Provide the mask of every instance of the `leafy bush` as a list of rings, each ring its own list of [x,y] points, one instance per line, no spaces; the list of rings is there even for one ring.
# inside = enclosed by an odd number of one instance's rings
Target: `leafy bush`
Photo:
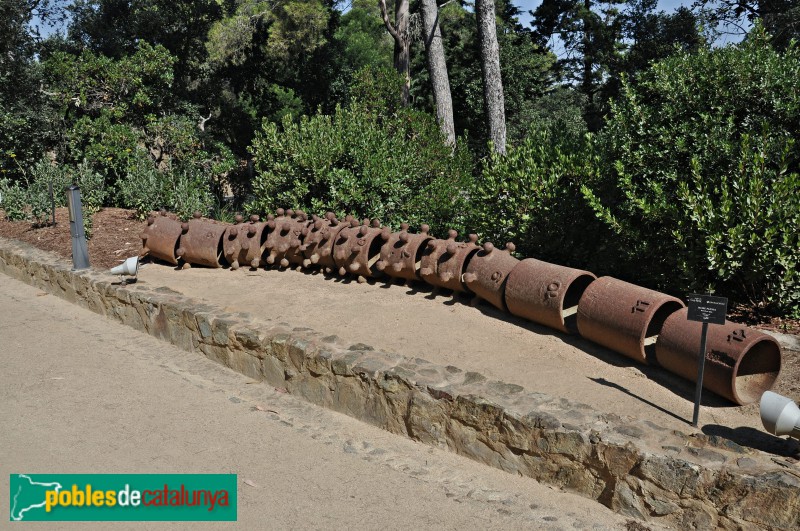
[[[494,153],[485,160],[481,174],[476,180],[470,192],[471,204],[468,226],[477,231],[481,237],[496,243],[514,242],[520,255],[535,257],[561,264],[592,268],[599,265],[604,238],[597,236],[602,229],[581,195],[580,187],[597,179],[598,158],[594,150],[593,138],[581,121],[569,122],[559,121],[534,127],[520,145],[509,148],[505,157]]]
[[[394,227],[405,221],[414,226],[427,222],[434,230],[443,231],[450,226],[461,228],[465,202],[463,190],[471,171],[471,158],[461,145],[454,150],[445,145],[437,124],[431,115],[407,109],[386,112],[384,106],[375,106],[375,100],[396,98],[400,91],[384,97],[380,85],[353,89],[354,94],[372,93],[377,95],[365,103],[355,100],[347,107],[337,107],[333,115],[318,114],[302,118],[296,123],[285,117],[280,127],[276,123],[265,122],[252,147],[257,174],[253,183],[254,199],[247,208],[265,213],[281,207],[301,208],[316,214],[330,210],[339,214],[350,213],[358,217],[376,218]]]
[[[800,316],[800,277],[796,269],[800,258],[800,158],[795,140],[800,138],[800,93],[786,88],[800,86],[800,53],[795,45],[780,54],[768,45],[768,36],[757,26],[745,42],[735,46],[678,55],[655,65],[632,86],[625,83],[621,100],[612,106],[612,115],[603,133],[607,170],[602,181],[582,188],[589,203],[622,244],[629,269],[643,282],[678,293],[690,291],[721,291],[742,302],[748,301],[758,308]]]
[[[185,166],[174,169],[170,167],[163,171],[157,169],[147,152],[138,148],[131,158],[131,162],[125,174],[117,183],[122,206],[136,210],[138,217],[143,220],[151,210],[164,207],[187,219],[196,210],[207,214],[214,204],[214,198],[212,194],[208,175],[196,167]]]

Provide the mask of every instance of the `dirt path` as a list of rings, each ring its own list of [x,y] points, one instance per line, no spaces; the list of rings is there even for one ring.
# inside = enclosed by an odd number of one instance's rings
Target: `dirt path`
[[[601,411],[634,418],[648,419],[663,426],[688,432],[694,431],[686,420],[692,417],[694,386],[688,382],[659,369],[637,365],[626,358],[579,338],[561,334],[523,320],[514,318],[487,305],[471,307],[468,300],[433,293],[421,283],[412,288],[381,283],[361,284],[336,277],[286,270],[233,271],[196,268],[180,271],[163,265],[149,264],[142,268],[139,279],[148,286],[165,286],[182,294],[207,300],[230,311],[247,311],[262,318],[337,335],[345,344],[364,343],[377,348],[481,373],[491,378],[521,385],[528,389],[589,404]],[[746,407],[736,407],[707,392],[701,414],[701,427],[705,424],[761,429],[757,403]]]

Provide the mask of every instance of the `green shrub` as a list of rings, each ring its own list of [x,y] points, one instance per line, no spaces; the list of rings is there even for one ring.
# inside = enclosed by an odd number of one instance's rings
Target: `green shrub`
[[[0,208],[4,213],[6,219],[13,221],[17,221],[26,219],[28,210],[26,202],[26,189],[17,182],[12,182],[9,178],[0,179]]]
[[[601,267],[605,238],[598,237],[602,227],[584,201],[580,189],[581,185],[593,182],[597,177],[598,161],[592,136],[581,122],[568,123],[560,121],[534,127],[518,146],[510,147],[505,156],[494,153],[484,161],[481,174],[476,180],[470,192],[471,205],[468,226],[483,238],[501,244],[510,241],[514,242],[520,255],[581,267]]]
[[[762,28],[756,27],[745,42],[738,45],[675,56],[653,66],[634,86],[625,83],[621,100],[612,106],[612,115],[602,135],[606,157],[604,179],[583,189],[588,201],[620,242],[630,275],[652,286],[682,294],[691,291],[715,291],[768,310],[800,317],[800,279],[796,267],[800,258],[800,187],[798,181],[800,159],[796,142],[800,135],[800,87],[800,53],[795,45],[780,54],[770,47]]]
[[[337,107],[333,115],[318,114],[293,122],[286,117],[280,126],[266,121],[252,146],[257,174],[253,183],[254,200],[247,206],[250,210],[269,213],[280,207],[301,208],[312,213],[323,213],[329,210],[341,215],[349,213],[359,217],[377,218],[393,227],[408,221],[413,227],[425,222],[440,233],[450,226],[462,229],[465,198],[463,191],[471,172],[471,157],[461,145],[454,150],[445,144],[433,116],[404,108],[391,113],[374,106],[374,99],[365,105],[354,100],[347,108]],[[369,86],[360,92],[380,91],[380,87]]]
[[[124,175],[117,183],[119,196],[123,207],[134,209],[140,219],[144,219],[151,210],[165,208],[184,218],[190,217],[195,210],[207,214],[215,202],[212,194],[208,175],[196,167],[188,166],[162,171],[156,168],[148,153],[142,149],[137,149],[130,158],[130,163]]]
[[[56,207],[66,206],[66,197],[65,190],[71,183],[70,175],[64,166],[55,163],[47,157],[43,157],[31,168],[27,172],[26,176],[27,180],[25,198],[28,209],[26,218],[36,224],[43,224],[51,220],[51,212],[50,185],[52,182],[53,197]]]

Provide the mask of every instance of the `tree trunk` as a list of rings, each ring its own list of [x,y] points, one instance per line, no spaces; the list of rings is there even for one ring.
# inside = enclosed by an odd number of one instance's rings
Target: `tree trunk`
[[[447,68],[442,40],[441,31],[438,19],[439,12],[436,0],[422,0],[421,5],[424,39],[429,73],[432,86],[437,117],[442,132],[445,136],[447,145],[455,145],[455,134],[451,93]]]
[[[404,83],[401,100],[403,106],[407,106],[409,102],[410,82],[410,44],[409,25],[410,21],[409,6],[409,0],[395,0],[395,24],[393,25],[389,19],[388,9],[385,0],[378,0],[379,5],[383,21],[388,31],[393,38],[395,43],[394,52],[394,65],[396,70],[404,78]]]
[[[478,36],[481,49],[481,63],[483,78],[485,113],[486,111],[490,139],[493,143],[494,149],[497,153],[506,154],[506,132],[503,89],[500,66],[499,49],[496,32],[495,5],[493,0],[476,0],[475,7],[478,25]]]

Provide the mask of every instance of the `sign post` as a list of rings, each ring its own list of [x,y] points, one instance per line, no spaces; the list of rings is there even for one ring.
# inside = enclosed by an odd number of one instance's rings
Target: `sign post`
[[[724,325],[727,312],[727,298],[708,295],[691,294],[687,298],[688,313],[687,320],[701,322],[702,327],[698,365],[698,373],[696,383],[694,407],[692,425],[697,428],[703,383],[707,341],[708,323]]]
[[[73,270],[80,270],[90,268],[88,251],[83,222],[83,215],[80,194],[80,190],[78,186],[73,185],[67,188],[67,194],[70,223],[70,229],[72,241]]]

